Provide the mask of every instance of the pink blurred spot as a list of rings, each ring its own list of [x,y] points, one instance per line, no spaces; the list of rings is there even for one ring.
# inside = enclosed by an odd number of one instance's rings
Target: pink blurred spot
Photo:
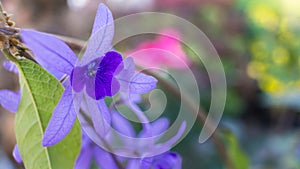
[[[180,42],[181,42],[179,33],[175,30],[171,29],[167,29],[160,32],[156,39],[143,42],[136,48],[130,51],[124,53],[128,56],[133,57],[136,64],[145,67],[163,67],[177,69],[184,69],[188,68],[189,62],[183,50]]]

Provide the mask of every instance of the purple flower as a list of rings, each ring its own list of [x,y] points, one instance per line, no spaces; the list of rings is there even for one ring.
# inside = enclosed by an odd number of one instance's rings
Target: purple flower
[[[110,125],[110,114],[103,99],[107,96],[112,96],[120,90],[129,95],[131,91],[134,94],[142,94],[155,88],[157,80],[152,77],[139,73],[135,73],[134,63],[128,59],[124,60],[124,66],[120,54],[112,50],[111,42],[113,38],[114,31],[113,18],[109,9],[101,3],[98,8],[93,27],[91,37],[89,41],[85,52],[81,60],[77,59],[74,53],[65,43],[53,36],[48,34],[26,29],[21,31],[21,37],[24,42],[33,53],[37,62],[59,79],[65,74],[69,76],[69,80],[64,82],[65,90],[59,102],[54,111],[51,119],[45,131],[42,142],[43,146],[50,146],[55,144],[64,138],[70,131],[76,119],[76,115],[80,108],[80,98],[87,93],[89,102],[90,110],[89,112],[92,119],[94,127],[98,134],[103,136],[107,132],[106,127],[102,127],[103,121]],[[124,92],[123,86],[131,86],[132,90]],[[128,61],[130,62],[130,67],[126,66]],[[129,77],[127,72],[126,71],[131,73]],[[78,95],[74,94],[75,91]]]
[[[76,161],[74,169],[90,169],[93,160],[95,160],[98,166],[102,168],[100,169],[118,169],[118,168],[113,159],[111,154],[107,152],[91,141],[89,137],[83,131],[81,151]]]
[[[9,61],[4,61],[3,64],[4,68],[9,71],[14,73],[17,74],[19,73],[17,67],[13,62]]]
[[[129,161],[127,166],[126,169],[134,169],[138,168],[143,169],[181,169],[182,161],[181,157],[179,154],[172,152],[168,152],[152,157],[151,157],[140,159],[132,159]]]
[[[138,95],[143,94],[149,92],[155,88],[156,86],[157,80],[151,76],[146,75],[140,72],[135,71],[135,65],[134,61],[130,56],[123,61],[123,70],[119,73],[116,76],[116,78],[119,82],[121,86],[120,91],[121,89],[122,94],[130,94],[130,99],[132,95]]]
[[[14,92],[9,90],[3,89],[1,90],[0,91],[0,105],[1,105],[6,109],[12,112],[16,112],[17,111],[20,100],[20,92]],[[4,61],[3,65],[5,69],[16,74],[18,74],[18,70],[16,66],[16,65],[9,61]]]
[[[17,111],[20,100],[20,93],[14,92],[9,90],[3,89],[4,90],[0,90],[0,105],[1,105],[8,110],[12,112],[16,112]]]
[[[172,152],[167,152],[152,157],[140,158],[127,158],[118,156],[112,153],[107,152],[91,141],[89,137],[83,132],[83,137],[82,148],[80,154],[77,159],[75,169],[89,169],[94,159],[100,168],[107,169],[117,169],[116,161],[121,164],[126,164],[126,166],[122,166],[127,169],[138,169],[136,168],[145,169],[151,169],[149,168],[158,169],[180,169],[182,160],[179,154]],[[117,112],[112,112],[112,126],[119,132],[127,136],[132,137],[136,135],[131,123]],[[166,118],[160,118],[155,122],[150,124],[153,135],[160,134],[168,128],[169,122]],[[145,133],[147,133],[144,128],[140,133],[138,137],[146,137]],[[109,137],[106,137],[106,141],[109,142]],[[115,158],[112,157],[115,156]]]
[[[118,169],[118,167],[115,160],[121,164],[124,164],[125,161],[127,161],[126,169],[138,169],[136,168],[145,169],[151,169],[149,168],[158,169],[180,169],[181,167],[182,160],[180,155],[176,153],[172,152],[167,152],[153,157],[143,158],[126,158],[117,156],[104,150],[94,143],[83,133],[82,146],[81,151],[76,161],[74,169],[90,169],[90,168],[94,159],[97,165],[102,169]],[[112,157],[115,156],[115,159]]]
[[[51,35],[31,30],[21,30],[21,38],[33,53],[38,63],[42,63],[47,70],[51,68],[53,74],[58,78],[65,74],[71,76],[70,82],[64,82],[65,90],[59,102],[54,111],[51,119],[45,131],[42,142],[43,146],[50,146],[55,144],[64,138],[70,131],[76,119],[76,114],[79,110],[80,107],[74,105],[74,99],[73,90],[80,93],[85,86],[86,88],[87,94],[91,97],[97,100],[112,95],[110,89],[114,71],[121,62],[121,56],[115,52],[107,52],[110,48],[110,43],[102,43],[112,40],[112,36],[107,32],[113,32],[113,30],[106,30],[112,27],[107,27],[106,25],[113,22],[111,13],[105,5],[101,4],[100,3],[96,16],[90,41],[89,42],[85,56],[83,58],[84,61],[89,60],[87,63],[82,66],[75,66],[75,62],[83,63],[83,61],[78,61],[73,51],[62,41]],[[104,28],[107,33],[100,33]],[[95,87],[104,87],[99,89]],[[112,65],[109,63],[115,63]]]
[[[3,89],[4,90],[0,90],[0,105],[4,106],[3,107],[11,112],[16,112],[18,108],[20,101],[21,95],[20,97],[20,92],[14,92],[9,90]],[[4,61],[3,64],[4,68],[7,70],[16,74],[18,74],[18,70],[16,66],[13,62],[8,61]],[[14,149],[12,154],[15,160],[19,163],[23,162],[17,145],[15,145]]]
[[[71,76],[71,81],[73,88],[74,92],[79,92],[83,90],[84,86],[86,86],[86,91],[89,96],[97,100],[102,99],[106,96],[112,96],[117,93],[119,89],[119,85],[117,81],[114,76],[115,71],[122,61],[122,57],[119,53],[111,51],[106,53],[104,57],[98,58],[94,60],[87,65],[83,66],[78,66],[73,69]]]
[[[181,167],[182,160],[179,154],[172,152],[168,152],[161,155],[154,157],[146,159],[143,159],[142,162],[143,165],[147,165],[149,163],[147,162],[152,162],[150,166],[153,168],[151,169],[180,169]],[[144,168],[146,169],[146,167]]]

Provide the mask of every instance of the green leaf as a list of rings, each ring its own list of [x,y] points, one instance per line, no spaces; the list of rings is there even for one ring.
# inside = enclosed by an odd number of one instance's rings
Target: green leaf
[[[235,169],[248,169],[249,167],[249,160],[247,156],[244,152],[240,147],[238,141],[234,135],[232,133],[228,132],[224,134],[225,135],[227,143],[227,149],[229,157],[233,163]]]
[[[72,169],[80,150],[81,138],[81,130],[78,120],[71,131],[62,141],[55,145],[50,147],[42,147],[42,138],[53,111],[59,100],[62,94],[64,89],[58,80],[38,65],[28,60],[23,59],[18,61],[17,65],[20,73],[20,84],[22,92],[21,102],[19,106],[19,109],[16,115],[15,130],[18,146],[26,169],[56,169],[60,168],[65,169]]]

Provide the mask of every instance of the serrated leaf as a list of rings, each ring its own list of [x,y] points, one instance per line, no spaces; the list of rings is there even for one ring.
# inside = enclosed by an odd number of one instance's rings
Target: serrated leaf
[[[15,130],[18,146],[26,169],[72,169],[80,150],[81,138],[81,130],[77,120],[71,131],[62,141],[55,145],[50,147],[42,147],[42,139],[44,132],[51,117],[52,113],[62,94],[64,89],[62,85],[56,80],[56,78],[43,69],[38,65],[28,60],[19,60],[18,65],[17,63],[20,73],[20,84],[22,91],[22,95],[20,105],[16,115],[15,126]]]

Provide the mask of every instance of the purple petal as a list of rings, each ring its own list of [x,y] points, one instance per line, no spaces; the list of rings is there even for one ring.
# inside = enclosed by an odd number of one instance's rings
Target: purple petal
[[[20,100],[20,93],[13,92],[9,90],[0,90],[0,104],[6,109],[12,112],[16,112],[18,109],[19,104]]]
[[[160,134],[168,129],[169,125],[169,120],[166,118],[159,118],[159,119],[155,121],[152,123],[151,124],[152,128],[150,129],[152,129],[152,133],[155,135],[156,135]]]
[[[182,161],[182,160],[179,154],[171,152],[168,152],[163,154],[155,156],[156,157],[151,157],[140,159],[133,159],[129,161],[126,169],[133,169],[137,168],[146,169],[152,168],[150,169],[181,169]]]
[[[12,62],[10,61],[4,61],[3,64],[4,68],[9,71],[14,73],[17,74],[19,73],[18,70],[17,66]]]
[[[91,146],[89,145],[93,143],[92,142],[90,138],[88,136],[84,130],[82,130],[82,141],[81,145],[82,147]]]
[[[80,153],[76,161],[74,169],[90,169],[91,163],[92,165],[93,153],[93,147],[90,145],[85,145],[84,147],[83,145]]]
[[[109,153],[105,151],[99,147],[94,147],[94,154],[96,161],[98,165],[102,169],[118,169],[118,167],[115,163],[115,162],[112,157],[112,154]]]
[[[85,99],[85,111],[87,111],[86,113],[90,114],[95,130],[99,136],[105,136],[108,132],[110,128],[111,120],[111,116],[107,106],[104,100],[94,100],[93,98],[86,96]]]
[[[165,143],[159,144],[156,145],[156,149],[159,149],[164,148],[162,149],[168,148],[170,149],[174,143],[176,143],[181,137],[183,135],[186,128],[186,123],[184,120],[179,128],[178,132],[172,137],[167,141]]]
[[[182,160],[179,154],[171,152],[170,152],[162,155],[160,155],[154,158],[155,159],[152,166],[153,169],[181,169],[181,166]]]
[[[140,163],[142,163],[140,165],[142,166],[140,168],[144,169],[148,169],[152,166],[153,158],[154,157],[148,157],[150,158],[146,158],[142,159]]]
[[[12,154],[14,158],[17,163],[21,163],[22,162],[22,158],[20,153],[19,150],[18,145],[16,144],[13,150],[13,153]]]
[[[113,96],[119,89],[119,85],[117,81],[113,78],[116,70],[122,61],[122,58],[120,54],[116,52],[107,52],[106,54],[101,61],[100,65],[96,74],[95,85],[95,90],[96,100],[101,99],[105,97],[106,96]]]
[[[133,58],[129,57],[127,57],[127,58],[123,60],[123,68],[117,76],[118,77],[125,79],[130,79],[134,74],[136,69],[135,68],[135,64]]]
[[[139,136],[140,137],[142,138],[154,136],[158,135],[167,130],[169,126],[169,120],[166,118],[159,118],[159,119],[155,121],[152,123],[151,124],[151,128],[150,130],[152,131],[148,131],[142,130]]]
[[[96,100],[98,99],[98,100],[103,98],[104,97],[100,98],[97,98],[96,95],[97,95],[96,91],[97,89],[95,87],[95,78],[87,78],[85,84],[86,82],[86,91],[88,95],[92,98]],[[105,90],[104,87],[105,86],[98,86],[99,88],[98,92],[99,91]]]
[[[113,22],[113,17],[111,11],[102,3],[100,3],[98,7],[97,12],[95,17],[92,31],[92,35],[94,34],[108,24],[108,23]]]
[[[80,64],[85,65],[96,58],[100,56],[103,56],[106,52],[111,50],[112,48],[111,43],[113,38],[114,32],[114,28],[113,17],[110,11],[105,5],[101,3],[98,8],[93,27],[92,34],[88,43],[87,48],[87,49]]]
[[[152,165],[154,157],[148,157],[150,158],[136,159],[130,159],[128,162],[126,169],[150,169]]]
[[[135,132],[130,122],[117,112],[114,112],[112,115],[112,124],[117,131],[125,135],[130,137],[134,137],[135,136]]]
[[[140,168],[141,163],[140,165],[140,159],[130,159],[127,164],[126,169],[136,169]]]
[[[128,80],[132,78],[132,77],[135,73],[135,65],[134,61],[130,56],[123,61],[123,69],[116,75],[116,79],[119,81],[120,85],[120,91],[122,91],[124,93],[128,93],[129,89],[129,85]]]
[[[86,67],[82,67],[78,66],[79,67],[75,67],[72,72],[70,76],[71,81],[70,81],[74,91],[77,92],[83,91],[82,90],[86,82],[87,78],[85,74],[86,70]]]
[[[136,74],[130,79],[129,84],[129,89],[131,94],[143,94],[149,92],[155,88],[156,86],[157,81],[154,77],[147,75],[144,74],[140,72]]]
[[[33,53],[37,62],[50,72],[54,74],[57,77],[61,75],[62,74],[66,74],[70,75],[75,63],[77,60],[76,56],[74,53],[64,42],[52,35],[32,30],[24,29],[21,32],[21,37],[24,42],[29,48]]]
[[[51,146],[57,143],[63,139],[70,131],[71,130],[76,119],[77,111],[77,106],[75,109],[75,105],[73,103],[74,100],[71,86],[69,85],[68,85],[65,90],[58,104],[55,109],[46,129],[42,142],[43,147],[44,146]]]
[[[109,111],[107,106],[104,100],[100,100],[98,101],[97,102],[98,107],[100,113],[101,112],[102,119],[106,122],[104,124],[106,125],[102,125],[102,126],[104,133],[108,132],[110,128],[111,126],[110,127],[111,121],[111,116],[110,111]],[[94,122],[100,121],[101,120],[94,119],[93,123]],[[100,124],[102,123],[97,123]],[[107,128],[108,126],[109,128]]]
[[[132,101],[134,103],[140,103],[142,100],[142,98],[140,94],[130,94],[129,98],[131,102]]]

